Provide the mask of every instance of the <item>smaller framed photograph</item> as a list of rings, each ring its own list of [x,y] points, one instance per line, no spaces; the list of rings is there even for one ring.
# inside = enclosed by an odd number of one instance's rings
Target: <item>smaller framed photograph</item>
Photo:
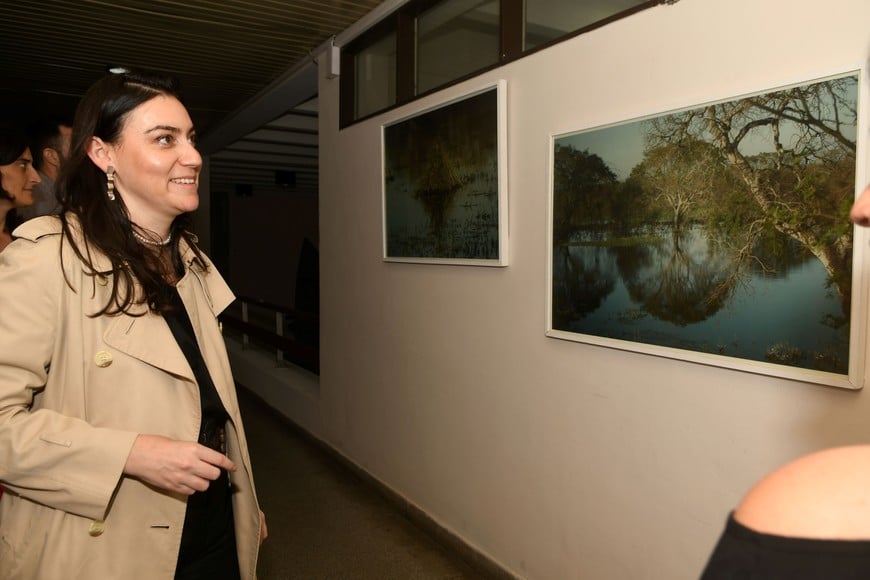
[[[506,97],[505,81],[500,81],[382,126],[383,236],[384,261],[505,267],[508,263],[507,222]]]

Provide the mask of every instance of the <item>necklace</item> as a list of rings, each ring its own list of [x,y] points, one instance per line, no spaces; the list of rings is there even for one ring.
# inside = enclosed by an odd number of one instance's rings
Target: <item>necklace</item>
[[[140,242],[148,245],[157,246],[167,246],[172,240],[172,233],[170,232],[168,236],[164,239],[158,241],[152,240],[141,235],[136,231],[132,230],[134,237]]]

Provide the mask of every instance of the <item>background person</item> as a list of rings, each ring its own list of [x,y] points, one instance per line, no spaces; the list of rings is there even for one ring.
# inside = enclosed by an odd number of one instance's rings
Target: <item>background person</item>
[[[0,482],[6,488],[0,503],[0,575],[5,580],[119,578],[158,580],[202,578],[219,579],[254,579],[259,544],[265,536],[265,523],[256,499],[249,455],[226,350],[215,316],[234,299],[220,275],[196,246],[187,215],[198,207],[197,184],[202,161],[194,146],[194,129],[173,80],[149,74],[130,73],[102,78],[83,97],[75,117],[70,156],[57,184],[63,213],[29,220],[17,229],[16,238],[0,256],[0,407]]]
[[[33,203],[33,188],[40,183],[40,178],[33,166],[31,156],[24,133],[13,128],[0,128],[0,252],[12,241],[12,232],[21,221],[17,212]]]
[[[702,575],[702,580],[735,580],[739,579],[776,580],[863,580],[870,577],[870,445],[855,445],[824,450],[804,456],[779,468],[763,478],[749,491],[729,518]]]
[[[702,580],[770,579],[809,580],[862,580],[870,578],[870,445],[854,445],[827,449],[803,456],[771,472],[754,485],[731,514],[701,576]],[[854,202],[850,215],[851,221],[860,226],[870,227],[870,186]]]
[[[72,128],[70,122],[63,120],[44,120],[30,127],[29,134],[29,144],[33,159],[33,164],[42,180],[33,191],[34,203],[30,206],[22,209],[18,212],[24,221],[42,215],[50,215],[59,213],[60,205],[55,192],[55,182],[64,162],[69,155],[70,141]]]

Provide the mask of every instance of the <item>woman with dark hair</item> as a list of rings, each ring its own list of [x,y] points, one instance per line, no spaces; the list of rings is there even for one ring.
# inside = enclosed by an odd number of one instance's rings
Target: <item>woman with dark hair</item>
[[[75,117],[70,156],[57,182],[63,214],[32,219],[16,230],[17,239],[0,255],[0,293],[5,297],[0,312],[0,481],[6,489],[0,503],[0,575],[4,580],[44,578],[255,579],[258,548],[267,531],[256,499],[248,451],[228,360],[216,316],[235,298],[189,231],[189,214],[199,206],[197,186],[202,160],[194,145],[195,131],[173,80],[141,72],[109,76],[97,82],[82,99]]]
[[[11,128],[0,129],[0,252],[12,241],[11,233],[20,222],[14,209],[28,206],[33,203],[33,189],[41,180],[37,172],[33,167],[33,162],[24,134]]]

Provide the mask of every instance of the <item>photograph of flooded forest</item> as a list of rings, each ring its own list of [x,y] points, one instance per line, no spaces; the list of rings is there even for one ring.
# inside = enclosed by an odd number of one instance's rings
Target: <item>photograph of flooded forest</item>
[[[479,263],[483,265],[504,265],[500,211],[504,202],[499,167],[499,104],[498,85],[436,109],[425,112],[383,128],[384,182],[384,230],[385,260]]]
[[[857,73],[627,123],[555,137],[553,145],[551,329],[846,375],[849,368],[853,230],[847,215],[855,197],[858,79]]]

